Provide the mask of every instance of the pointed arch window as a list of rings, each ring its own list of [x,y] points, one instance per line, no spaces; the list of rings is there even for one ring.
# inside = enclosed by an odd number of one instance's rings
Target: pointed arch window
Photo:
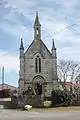
[[[41,71],[41,59],[38,55],[35,59],[35,71],[36,73],[40,73]]]
[[[41,71],[41,58],[39,58],[39,74]]]
[[[38,71],[37,60],[37,58],[35,58],[35,68],[36,74]]]
[[[36,31],[36,32],[38,36],[39,32],[38,27]]]

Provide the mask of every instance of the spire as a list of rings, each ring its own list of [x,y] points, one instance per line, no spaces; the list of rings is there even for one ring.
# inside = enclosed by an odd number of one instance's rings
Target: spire
[[[55,47],[54,38],[52,41],[52,50],[57,49]]]
[[[36,13],[36,19],[35,17],[34,27],[37,26],[41,26],[39,21],[38,12],[37,10]]]
[[[52,43],[52,56],[53,58],[57,58],[56,55],[56,50],[54,40],[53,38]]]
[[[41,38],[41,25],[39,21],[38,12],[36,12],[36,16],[34,24],[34,40],[40,40]]]
[[[23,43],[23,39],[21,37],[21,40],[20,49],[24,50]]]

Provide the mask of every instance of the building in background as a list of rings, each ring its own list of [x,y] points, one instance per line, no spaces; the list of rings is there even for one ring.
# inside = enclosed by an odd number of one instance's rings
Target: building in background
[[[17,92],[18,95],[18,88],[14,86],[4,83],[3,88],[4,89],[10,89],[12,93]],[[0,90],[2,90],[2,84],[0,84]]]

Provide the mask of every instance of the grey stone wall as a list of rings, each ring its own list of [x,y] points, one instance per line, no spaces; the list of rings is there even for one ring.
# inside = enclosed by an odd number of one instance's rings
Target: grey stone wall
[[[20,58],[20,76],[21,80],[19,81],[20,87],[19,91],[21,92],[19,93],[23,93],[20,91],[26,91],[29,85],[30,86],[32,87],[32,82],[35,76],[42,76],[44,78],[46,85],[47,83],[46,87],[46,91],[45,95],[50,96],[50,94],[53,88],[53,81],[56,80],[57,80],[57,67],[56,58],[53,58],[51,54],[46,47],[42,41],[33,41],[31,45],[28,49],[24,54],[24,60],[22,56],[22,58]],[[35,60],[36,56],[40,56],[41,60],[41,73],[36,73],[35,70]]]

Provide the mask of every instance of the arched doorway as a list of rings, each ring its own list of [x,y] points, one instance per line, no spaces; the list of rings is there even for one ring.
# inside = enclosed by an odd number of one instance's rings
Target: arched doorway
[[[44,96],[44,89],[45,81],[43,77],[38,75],[39,76],[35,76],[32,81],[32,85],[34,90],[35,90],[36,95],[42,95],[43,94]]]

